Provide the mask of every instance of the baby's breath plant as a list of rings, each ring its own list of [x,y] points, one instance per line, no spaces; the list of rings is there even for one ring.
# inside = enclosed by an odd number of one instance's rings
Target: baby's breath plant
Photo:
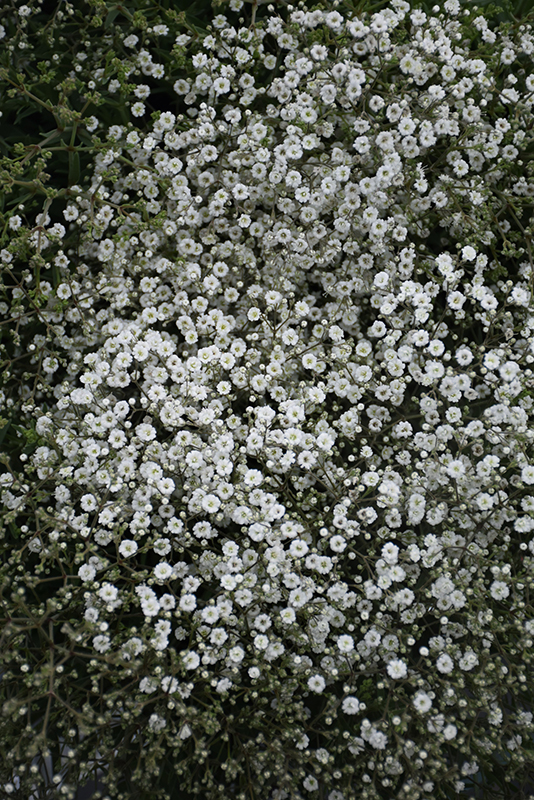
[[[93,0],[49,7],[33,1],[3,7],[1,61],[3,206],[0,218],[3,326],[1,523],[0,788],[13,800],[72,798],[87,783],[108,800],[410,800],[471,797],[508,800],[534,794],[533,696],[534,438],[533,178],[534,30],[527,18],[500,22],[473,5],[447,0],[427,10],[396,0],[370,11],[350,2],[320,6],[226,2],[183,12],[144,0],[126,6]],[[18,138],[25,112],[32,127]]]

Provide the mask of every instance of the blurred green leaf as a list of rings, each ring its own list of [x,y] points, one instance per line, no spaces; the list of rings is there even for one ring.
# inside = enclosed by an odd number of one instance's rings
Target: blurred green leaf
[[[119,13],[119,8],[114,8],[109,11],[106,17],[104,24],[104,27],[106,30],[110,28]]]
[[[80,176],[80,159],[79,154],[77,150],[69,150],[68,155],[69,166],[68,179],[68,185],[71,186],[78,183]]]
[[[10,421],[4,418],[0,418],[0,425],[3,425],[0,429],[0,444],[2,444],[11,425]]]

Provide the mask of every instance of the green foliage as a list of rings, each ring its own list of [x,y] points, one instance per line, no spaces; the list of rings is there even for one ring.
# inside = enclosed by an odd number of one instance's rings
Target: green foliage
[[[113,150],[112,125],[145,132],[166,110],[177,114],[177,130],[187,129],[188,103],[172,89],[176,79],[193,76],[192,61],[204,37],[212,33],[214,14],[227,13],[232,25],[242,17],[252,30],[262,27],[272,14],[266,3],[247,3],[236,13],[225,3],[130,0],[125,5],[101,0],[31,4],[30,20],[19,19],[6,5],[6,37],[0,50],[0,181],[0,247],[10,255],[2,262],[0,294],[4,317],[0,343],[2,415],[0,422],[1,472],[13,493],[24,494],[24,481],[35,478],[21,514],[16,507],[2,509],[3,562],[0,568],[0,649],[4,671],[0,685],[4,719],[0,742],[0,784],[17,771],[23,787],[9,791],[13,800],[28,800],[32,782],[22,767],[31,765],[44,772],[50,758],[66,789],[62,796],[42,780],[43,799],[75,795],[76,787],[105,767],[111,800],[185,800],[229,797],[266,800],[272,768],[281,776],[290,762],[299,771],[302,757],[295,751],[291,726],[309,719],[303,703],[291,705],[291,721],[284,716],[288,671],[271,684],[272,697],[253,703],[260,685],[255,678],[237,694],[215,694],[205,677],[194,686],[194,737],[181,739],[177,724],[170,733],[147,733],[147,720],[154,710],[182,709],[182,699],[159,690],[142,701],[133,692],[141,675],[160,674],[160,652],[148,651],[130,660],[115,652],[95,654],[87,644],[91,626],[79,627],[86,606],[77,571],[98,549],[56,513],[53,493],[59,480],[79,492],[69,473],[62,474],[62,449],[56,445],[52,468],[41,475],[28,463],[39,447],[54,449],[53,438],[39,433],[32,415],[37,406],[44,416],[57,399],[53,389],[69,378],[69,330],[60,330],[66,312],[76,309],[80,328],[90,342],[103,299],[88,308],[81,297],[58,297],[58,286],[83,282],[84,272],[77,272],[83,225],[53,239],[51,248],[41,247],[46,215],[59,226],[65,223],[64,211],[79,197],[89,205],[82,233],[91,243],[103,238],[101,215],[107,204],[122,222],[133,221],[137,232],[163,229],[165,212],[150,216],[143,193],[125,199],[106,191],[120,177],[122,165],[137,166],[126,154],[96,175],[93,168]],[[494,260],[486,276],[504,293],[506,279],[517,280],[521,260],[530,256],[532,226],[521,221],[532,216],[533,198],[497,194],[475,208],[460,185],[450,191],[462,243],[475,245],[478,232],[493,227],[503,238],[493,245]],[[127,526],[122,518],[114,532],[103,569],[107,581],[123,581],[131,596],[114,618],[111,633],[118,638],[143,627],[144,617],[133,603],[135,586],[150,579],[154,558],[148,546],[141,548],[135,569],[117,565],[117,545]],[[506,774],[514,753],[502,751],[465,788],[475,797],[512,798]],[[498,4],[478,3],[479,12],[510,33],[533,13],[531,0]],[[309,491],[307,507],[287,476],[280,479],[290,507],[311,527],[323,515],[324,491]],[[345,745],[326,721],[337,710],[330,700],[314,697],[308,701],[312,730],[320,730],[336,753]],[[354,679],[360,701],[377,717],[389,701],[389,688],[374,676]],[[407,711],[411,697],[400,692],[384,714],[400,736],[422,735]],[[136,35],[136,52],[146,47],[165,70],[159,82],[141,71],[124,39]],[[486,347],[499,332],[495,325],[468,318],[461,335]],[[419,236],[435,257],[441,250],[442,220],[434,210],[428,234]],[[348,42],[324,27],[310,33],[307,44],[325,44],[340,51]],[[257,69],[266,87],[277,75],[285,53],[268,35],[264,49],[277,57],[275,70]],[[179,656],[195,639],[191,636],[171,650],[164,674],[182,678]],[[389,3],[353,0],[337,7],[359,16],[385,8]],[[152,89],[142,121],[131,113],[137,87],[146,82]],[[373,91],[385,95],[398,65],[394,60],[377,73]],[[455,146],[437,146],[425,169],[446,165]],[[481,43],[475,29],[468,31],[474,53],[490,58],[492,46]],[[159,24],[190,38],[186,44],[175,44],[172,37],[153,33]],[[429,636],[441,616],[434,609],[425,623]],[[534,761],[532,742],[524,743],[526,767]],[[72,535],[67,542],[54,535],[62,525]],[[416,266],[432,278],[433,261]],[[46,358],[58,361],[54,373],[43,367]],[[511,120],[515,131],[522,128],[520,110]],[[275,3],[283,19],[289,17],[286,3]],[[494,116],[509,114],[504,105],[490,109]],[[481,416],[488,403],[481,402],[470,418]],[[359,499],[366,502],[376,494],[370,486]],[[502,87],[505,72],[496,68],[494,79]],[[515,676],[502,683],[504,693],[514,687]],[[337,366],[342,372],[349,356],[341,353]],[[270,132],[257,146],[274,145]],[[110,233],[115,243],[132,233]],[[527,707],[533,702],[530,686],[524,692]],[[96,515],[86,521],[91,533],[97,525]],[[421,108],[421,117],[432,114],[431,104]],[[268,101],[260,96],[256,109],[263,110]],[[434,3],[415,4],[431,13]],[[363,565],[359,571],[367,578],[373,571]],[[523,158],[532,153],[531,134]],[[324,783],[317,797],[329,796]],[[365,546],[357,554],[365,564]],[[531,396],[526,387],[517,399]]]

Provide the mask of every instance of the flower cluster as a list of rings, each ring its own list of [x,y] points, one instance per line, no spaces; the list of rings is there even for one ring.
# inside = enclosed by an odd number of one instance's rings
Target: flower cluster
[[[36,590],[36,607],[62,623],[63,651],[87,662],[92,682],[112,681],[107,716],[87,705],[94,726],[121,725],[143,741],[145,769],[132,777],[147,790],[153,785],[149,754],[166,748],[182,781],[204,765],[193,786],[205,797],[322,798],[337,800],[466,796],[474,780],[492,780],[495,765],[506,761],[509,780],[525,778],[534,726],[526,689],[532,679],[534,527],[532,232],[533,31],[528,24],[496,32],[479,13],[448,0],[431,15],[394,0],[386,9],[356,17],[339,5],[336,9],[291,9],[237,27],[228,19],[241,3],[214,17],[209,35],[196,39],[174,31],[184,65],[166,68],[132,33],[123,42],[133,52],[122,71],[149,83],[135,83],[130,111],[135,123],[110,126],[93,165],[90,186],[72,185],[61,224],[44,211],[31,234],[11,215],[9,229],[55,265],[57,281],[39,280],[41,329],[28,345],[39,387],[23,386],[16,401],[22,418],[35,421],[32,451],[0,477],[3,504],[18,533],[19,571],[10,560],[12,591]],[[137,125],[157,84],[172,79],[173,95],[150,123]],[[62,584],[47,612],[37,589],[49,574]],[[14,289],[3,310],[22,319],[28,295]],[[119,799],[124,784],[110,769],[109,793]],[[17,260],[15,244],[0,251],[6,269]],[[22,774],[15,771],[5,790],[14,793]],[[77,248],[61,247],[68,235],[78,236]],[[169,38],[170,26],[159,24],[153,34]],[[106,85],[111,94],[122,88],[117,78]],[[6,713],[22,715],[14,700]]]

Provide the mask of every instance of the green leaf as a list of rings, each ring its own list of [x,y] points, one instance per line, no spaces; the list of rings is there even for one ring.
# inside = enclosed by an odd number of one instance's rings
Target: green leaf
[[[79,154],[77,150],[69,150],[68,155],[69,166],[68,181],[68,185],[71,186],[78,183],[80,175],[80,159]]]
[[[54,262],[52,265],[52,281],[54,289],[58,288],[57,287],[61,282],[61,276],[59,268]]]
[[[104,25],[105,30],[108,30],[119,13],[119,9],[115,7],[115,8],[111,9],[107,15],[105,20]]]
[[[189,26],[193,31],[199,35],[205,36],[209,33],[203,26],[203,21],[193,16],[188,13],[186,16]]]
[[[36,113],[36,109],[33,103],[30,105],[27,100],[24,100],[21,109],[17,113],[15,119],[15,125],[19,124],[22,120]]]
[[[11,423],[9,420],[2,419],[3,426],[0,430],[0,445],[3,442],[10,427]]]
[[[14,522],[9,522],[9,528],[12,534],[15,539],[18,539],[20,535],[20,531],[17,527]]]
[[[11,207],[15,207],[14,206],[19,204],[23,204],[30,200],[34,198],[34,193],[33,195],[31,192],[27,192],[17,197],[15,202],[12,202]]]

